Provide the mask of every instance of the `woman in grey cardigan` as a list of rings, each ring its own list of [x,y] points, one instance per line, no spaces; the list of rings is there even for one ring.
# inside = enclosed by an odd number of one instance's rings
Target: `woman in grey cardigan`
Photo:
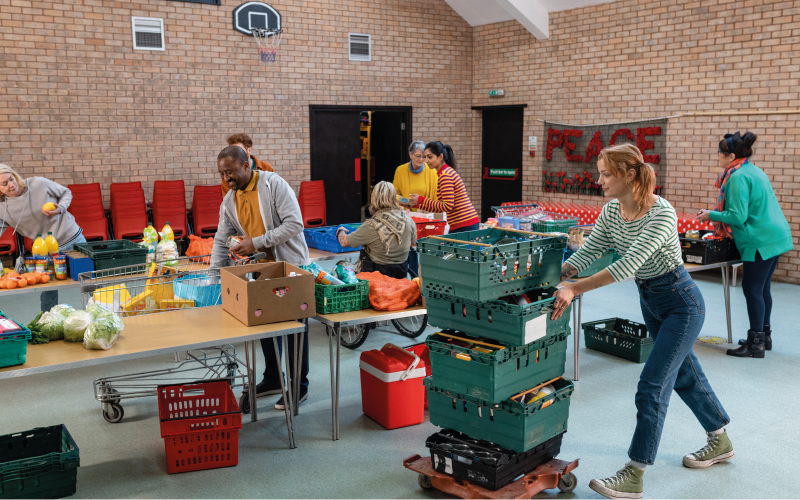
[[[9,166],[0,163],[0,235],[10,228],[33,240],[39,234],[45,236],[51,231],[59,243],[59,250],[71,250],[74,244],[86,241],[82,234],[82,230],[77,224],[73,216],[67,210],[72,200],[72,192],[60,184],[41,177],[32,177],[24,180]],[[46,311],[58,303],[58,291],[46,291],[41,293],[41,310]],[[55,210],[44,210],[43,205],[51,201],[56,206]]]

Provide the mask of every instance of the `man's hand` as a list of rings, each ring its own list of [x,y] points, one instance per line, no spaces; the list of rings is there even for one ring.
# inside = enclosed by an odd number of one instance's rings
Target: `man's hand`
[[[709,217],[710,210],[700,210],[697,214],[697,220],[703,222],[707,222],[711,221],[710,216]]]
[[[553,304],[554,310],[551,316],[552,321],[558,319],[573,300],[575,294],[570,285],[557,290]]]
[[[56,209],[51,211],[52,210],[42,210],[42,213],[47,216],[54,216],[62,213],[61,208],[60,206],[56,206]]]
[[[419,195],[417,194],[411,194],[408,196],[409,202],[409,206],[414,207],[418,206],[419,204]]]
[[[348,232],[346,228],[342,227],[340,227],[337,231],[337,237],[339,244],[343,247],[348,247],[350,246],[347,240],[347,236]]]
[[[238,245],[232,247],[229,249],[238,255],[243,256],[248,256],[253,254],[257,251],[254,246],[253,241],[249,236],[242,236],[242,242]]]

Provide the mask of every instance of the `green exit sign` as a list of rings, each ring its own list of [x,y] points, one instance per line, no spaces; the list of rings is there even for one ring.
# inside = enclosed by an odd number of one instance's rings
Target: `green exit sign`
[[[489,177],[510,177],[512,178],[516,176],[516,169],[507,169],[489,168]]]
[[[489,90],[488,94],[490,95],[488,96],[504,96],[505,94],[505,90],[503,89],[497,89],[495,90]]]

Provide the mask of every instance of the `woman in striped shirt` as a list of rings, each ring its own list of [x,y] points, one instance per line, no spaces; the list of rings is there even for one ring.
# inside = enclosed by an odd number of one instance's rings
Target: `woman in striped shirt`
[[[409,195],[409,202],[412,207],[418,207],[423,210],[431,212],[443,212],[447,214],[447,221],[450,227],[449,233],[454,233],[479,229],[479,218],[468,196],[462,180],[454,168],[457,167],[455,158],[451,147],[434,140],[426,145],[425,154],[427,166],[436,170],[438,177],[436,195],[438,200],[432,200],[420,195],[413,194]]]
[[[561,280],[574,276],[588,266],[597,256],[613,246],[621,256],[620,260],[591,277],[560,289],[556,296],[554,318],[559,316],[576,295],[634,276],[639,290],[642,313],[654,345],[642,371],[635,399],[637,423],[628,453],[631,460],[612,477],[589,482],[592,489],[609,498],[641,498],[644,467],[654,462],[671,394],[674,389],[695,415],[707,433],[707,444],[701,450],[683,457],[683,465],[692,468],[703,468],[733,458],[733,448],[724,428],[730,421],[712,389],[692,349],[704,322],[705,308],[701,293],[683,266],[677,231],[677,217],[674,209],[667,201],[653,194],[655,175],[651,166],[644,163],[641,152],[631,143],[603,149],[597,164],[600,175],[599,183],[607,197],[615,198],[604,206],[589,239],[562,267]]]

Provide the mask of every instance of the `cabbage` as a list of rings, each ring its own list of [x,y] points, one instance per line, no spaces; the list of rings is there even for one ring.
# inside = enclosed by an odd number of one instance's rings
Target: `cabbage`
[[[69,315],[76,310],[70,305],[68,304],[59,304],[52,307],[50,311],[51,312],[57,313],[65,317],[69,316]]]
[[[84,347],[88,349],[107,350],[111,348],[118,338],[120,331],[115,320],[116,316],[113,317],[105,316],[92,322],[86,330],[83,339]]]
[[[41,333],[49,338],[50,341],[64,339],[64,332],[63,327],[66,317],[58,312],[54,312],[50,311],[43,314],[37,323],[40,327]]]
[[[83,310],[76,310],[66,318],[63,325],[64,333],[64,339],[69,342],[79,342],[83,341],[84,333],[94,318],[90,313]]]
[[[90,313],[95,319],[100,315],[108,310],[106,310],[106,309],[97,304],[92,304],[87,307],[86,308],[86,312]]]
[[[101,320],[110,319],[118,330],[120,333],[124,328],[124,324],[122,318],[118,315],[110,311],[106,311],[98,316],[95,320]]]

